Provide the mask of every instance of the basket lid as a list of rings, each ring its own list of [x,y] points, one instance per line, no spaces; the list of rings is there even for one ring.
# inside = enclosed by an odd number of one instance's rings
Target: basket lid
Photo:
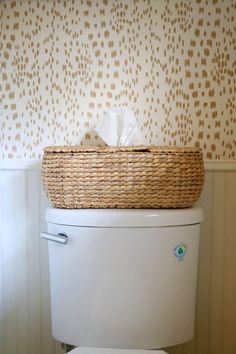
[[[131,152],[133,151],[143,153],[143,152],[162,153],[160,152],[167,153],[201,153],[201,149],[196,147],[180,147],[158,146],[153,146],[155,145],[147,146],[140,145],[136,146],[120,146],[116,147],[108,146],[90,146],[68,145],[63,146],[49,146],[44,148],[44,153],[95,153],[93,152],[101,153],[103,152],[108,153],[121,152],[119,153],[127,152]]]
[[[115,228],[124,227],[162,227],[183,225],[200,223],[203,219],[203,212],[201,208],[197,207],[191,207],[193,208],[179,209],[70,209],[48,208],[46,212],[46,222],[51,223],[71,226],[100,227],[117,227]]]

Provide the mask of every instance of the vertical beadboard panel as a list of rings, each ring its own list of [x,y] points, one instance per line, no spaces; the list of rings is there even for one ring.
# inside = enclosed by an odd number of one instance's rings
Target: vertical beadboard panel
[[[12,177],[14,181],[13,198],[14,208],[14,221],[11,225],[10,232],[7,236],[14,239],[15,255],[15,268],[16,298],[17,314],[16,318],[17,334],[17,353],[22,354],[20,353],[30,354],[28,344],[29,333],[28,310],[28,302],[29,298],[28,291],[28,279],[27,275],[28,271],[28,259],[29,255],[27,226],[28,222],[27,208],[26,201],[27,195],[26,172],[20,170],[17,174],[16,171]],[[8,209],[8,215],[10,215],[12,209]]]
[[[222,352],[222,333],[221,328],[222,324],[223,298],[223,290],[222,285],[224,273],[224,256],[223,258],[225,242],[224,244],[225,216],[227,210],[225,198],[226,189],[225,180],[225,172],[213,173],[214,189],[215,191],[212,202],[213,222],[213,236],[211,251],[212,253],[211,276],[210,319],[209,346],[210,353],[221,354]]]
[[[37,170],[29,170],[26,177],[27,191],[27,205],[28,227],[27,231],[28,235],[28,241],[29,257],[28,261],[29,299],[28,309],[29,311],[29,347],[30,353],[38,354],[42,354],[41,337],[41,274],[40,251],[40,240],[39,236],[40,228],[40,185]]]
[[[27,313],[28,299],[27,266],[27,259],[26,220],[26,193],[25,172],[21,171],[8,171],[6,172],[1,172],[1,218],[2,232],[1,236],[2,256],[2,282],[1,286],[2,298],[2,304],[3,310],[1,314],[3,343],[2,344],[2,353],[13,354],[23,353],[28,354],[28,322]]]
[[[2,222],[3,212],[3,205],[4,203],[2,198],[0,198],[0,353],[4,353],[3,350],[3,342],[4,338],[3,333],[3,312],[4,308],[3,299],[3,289],[2,291],[3,285],[3,226]],[[2,172],[0,170],[0,194],[1,192],[1,187],[3,184],[3,179],[4,177]]]
[[[3,284],[3,278],[4,280],[3,271],[3,254],[4,256],[3,247],[4,243],[3,242],[3,234],[4,230],[2,221],[3,217],[4,202],[3,198],[0,198],[0,353],[4,353],[3,343],[4,341],[4,326],[3,319],[4,313]],[[3,185],[4,177],[4,176],[1,170],[0,173],[0,194]]]
[[[47,201],[42,191],[40,174],[39,170],[22,170],[0,171],[0,300],[0,354],[63,354],[60,344],[52,339],[50,317],[50,296],[48,262],[47,242],[39,239],[40,231],[46,228],[44,217]],[[236,225],[235,221],[236,199],[236,172],[207,172],[205,185],[200,202],[204,210],[205,220],[201,227],[196,317],[195,336],[193,340],[187,343],[166,349],[169,354],[236,354],[236,284],[235,280],[236,268]]]
[[[222,353],[232,354],[236,354],[236,173],[227,173],[225,183],[226,192],[225,199],[227,208],[225,214],[225,235],[223,253],[224,251],[224,274],[222,284],[223,293],[222,314],[222,323],[221,327],[222,331]]]

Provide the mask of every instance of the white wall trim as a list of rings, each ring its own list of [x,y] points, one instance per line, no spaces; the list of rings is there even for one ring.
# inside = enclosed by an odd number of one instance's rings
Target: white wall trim
[[[204,166],[206,171],[223,171],[227,172],[236,171],[236,160],[205,160],[204,162]]]
[[[4,160],[0,160],[0,170],[37,170],[41,169],[41,161],[37,160],[33,160],[7,159],[2,159]],[[204,162],[204,166],[206,171],[236,171],[236,160],[205,160]]]
[[[33,160],[9,159],[2,159],[4,160],[0,160],[0,170],[39,170],[41,167],[41,161],[37,160]]]

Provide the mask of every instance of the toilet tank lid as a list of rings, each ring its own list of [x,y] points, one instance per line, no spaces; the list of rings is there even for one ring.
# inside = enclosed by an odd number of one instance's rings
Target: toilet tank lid
[[[101,348],[92,348],[86,347],[88,348],[83,347],[79,347],[79,348],[74,349],[68,353],[75,354],[156,354],[154,353],[161,354],[167,354],[167,353],[161,350],[146,350],[126,349],[121,349]]]
[[[199,207],[191,207],[193,208],[179,209],[64,209],[48,208],[46,212],[46,221],[49,223],[72,226],[85,227],[158,227],[196,224],[203,221],[203,210]]]

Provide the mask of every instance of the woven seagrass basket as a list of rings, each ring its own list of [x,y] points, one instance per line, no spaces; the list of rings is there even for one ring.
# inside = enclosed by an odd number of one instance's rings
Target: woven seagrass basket
[[[61,208],[184,208],[192,206],[199,198],[204,182],[204,170],[202,154],[201,150],[196,148],[146,147],[141,146],[116,148],[106,147],[57,146],[44,148],[42,175],[44,187],[48,197],[54,207]]]

